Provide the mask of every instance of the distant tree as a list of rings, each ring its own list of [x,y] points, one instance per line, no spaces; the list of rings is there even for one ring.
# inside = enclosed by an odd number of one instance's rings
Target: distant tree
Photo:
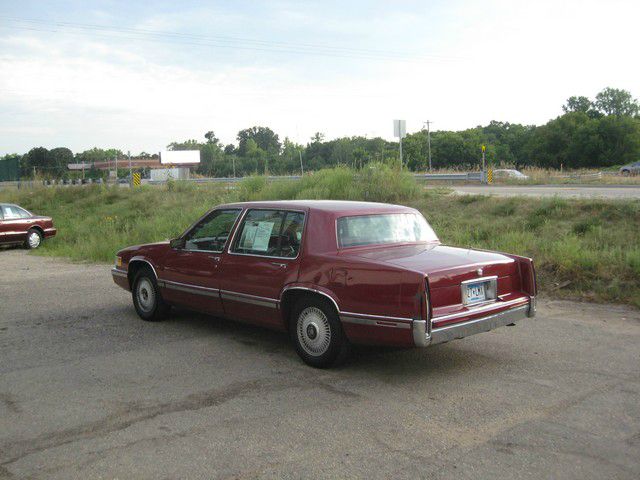
[[[204,135],[206,139],[208,144],[218,145],[219,144],[219,140],[215,135],[213,131],[209,131]]]
[[[605,115],[630,116],[637,116],[640,110],[640,107],[637,100],[632,97],[631,93],[625,90],[618,89],[607,87],[596,95],[595,105],[598,110]]]
[[[47,171],[45,176],[58,178],[64,175],[68,170],[68,164],[74,163],[74,157],[73,153],[69,148],[63,147],[55,148],[49,151],[47,166],[48,171]]]
[[[190,139],[182,142],[173,142],[167,145],[167,149],[172,151],[191,150],[200,150],[203,144],[194,139]]]
[[[577,112],[587,113],[593,108],[593,104],[589,98],[584,96],[571,96],[567,101],[565,105],[561,106],[564,113]]]
[[[247,153],[247,143],[249,140],[253,140],[258,148],[272,155],[280,153],[281,144],[278,135],[273,132],[270,128],[255,126],[250,128],[239,131],[237,135],[237,139],[239,143],[238,148],[239,154],[242,156]]]
[[[49,151],[43,147],[37,147],[32,149],[23,156],[20,165],[21,177],[29,178],[33,178],[34,171],[41,174],[45,171],[47,166]]]

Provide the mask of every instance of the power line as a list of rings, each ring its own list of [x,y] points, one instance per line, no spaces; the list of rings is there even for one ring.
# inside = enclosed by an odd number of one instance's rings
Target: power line
[[[271,41],[216,35],[211,36],[133,28],[81,23],[37,20],[0,16],[0,19],[15,23],[13,25],[3,24],[0,28],[10,28],[14,29],[56,33],[62,30],[66,33],[114,38],[154,41],[161,41],[175,44],[210,47],[298,54],[327,56],[339,58],[356,58],[372,60],[382,60],[421,61],[432,60],[447,61],[455,58],[432,55],[414,56],[387,51],[341,46],[324,45],[308,43],[298,43]]]

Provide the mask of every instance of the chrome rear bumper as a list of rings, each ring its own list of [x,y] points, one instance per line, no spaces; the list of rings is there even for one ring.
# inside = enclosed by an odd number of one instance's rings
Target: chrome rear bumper
[[[414,342],[417,347],[425,347],[431,345],[438,344],[492,330],[496,328],[514,323],[527,317],[531,317],[535,316],[535,298],[531,297],[529,304],[523,305],[496,313],[463,322],[453,324],[438,328],[431,329],[431,325],[425,320],[413,320],[412,325],[413,336]]]

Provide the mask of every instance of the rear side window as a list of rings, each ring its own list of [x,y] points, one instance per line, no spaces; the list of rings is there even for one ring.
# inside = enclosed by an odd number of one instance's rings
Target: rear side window
[[[240,226],[232,249],[233,253],[275,257],[294,258],[298,255],[302,239],[302,233],[304,222],[304,214],[300,212],[292,212],[273,210],[249,210]]]
[[[11,205],[5,205],[1,207],[3,216],[5,220],[12,219],[28,218],[31,216],[28,212],[21,208]]]

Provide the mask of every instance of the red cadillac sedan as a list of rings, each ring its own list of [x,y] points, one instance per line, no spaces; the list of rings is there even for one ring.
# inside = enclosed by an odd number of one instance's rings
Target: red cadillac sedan
[[[34,215],[23,208],[13,204],[0,204],[0,245],[23,244],[26,248],[33,249],[38,248],[44,239],[52,237],[56,234],[56,229],[53,225],[53,221],[51,217]]]
[[[316,367],[327,367],[337,364],[347,356],[350,344],[377,344],[407,347],[424,347],[491,330],[535,315],[536,278],[532,260],[521,256],[442,245],[426,220],[417,210],[403,206],[373,203],[340,201],[272,201],[221,205],[208,212],[177,238],[169,241],[126,248],[118,252],[112,274],[117,285],[132,292],[133,305],[143,320],[159,320],[175,305],[288,332],[296,351],[307,364]]]

